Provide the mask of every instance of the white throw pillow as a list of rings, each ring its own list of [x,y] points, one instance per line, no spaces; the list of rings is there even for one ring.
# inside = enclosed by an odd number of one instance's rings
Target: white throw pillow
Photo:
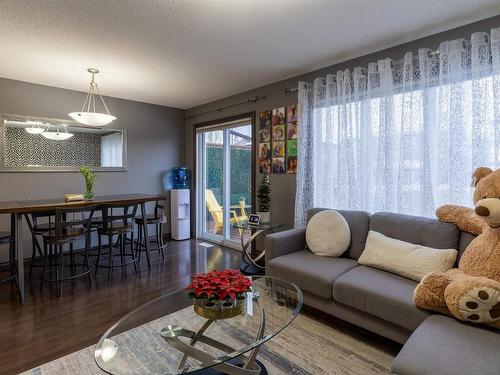
[[[351,234],[349,226],[347,222],[339,212],[332,210],[325,210],[314,215],[308,222],[306,230],[306,242],[310,250],[317,255],[335,257],[342,255],[349,247]]]
[[[425,275],[431,272],[436,271],[444,272],[454,267],[458,252],[454,249],[436,249],[406,242],[388,237],[370,229],[364,250],[358,261],[361,264],[385,270],[419,282]]]

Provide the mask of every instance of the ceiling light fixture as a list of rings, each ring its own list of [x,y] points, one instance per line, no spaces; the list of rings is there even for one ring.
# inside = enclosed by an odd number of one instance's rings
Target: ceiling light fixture
[[[96,82],[95,81],[95,74],[99,73],[99,69],[90,68],[86,70],[92,74],[89,90],[83,105],[82,111],[69,113],[69,116],[79,123],[91,126],[103,126],[108,124],[117,119],[116,117],[111,115],[107,107]],[[106,113],[96,112],[96,95],[98,95],[105,109]]]
[[[7,120],[6,123],[10,124],[19,125],[23,128],[24,128],[27,133],[36,135],[42,133],[46,131],[46,129],[39,127],[42,125],[46,125],[42,122],[36,121],[25,121],[11,120]]]
[[[44,131],[46,132],[41,133],[42,136],[48,139],[57,141],[66,140],[74,136],[74,134],[70,133],[69,134],[64,126],[63,125],[64,131],[65,132],[59,132],[59,128],[57,128],[56,132]]]
[[[25,128],[26,132],[30,134],[37,135],[45,132],[45,129],[43,129],[37,126],[38,127]]]
[[[30,125],[30,127],[25,128],[25,130],[27,133],[37,135],[45,132],[48,129],[41,128],[40,125],[45,125],[41,122],[26,122],[27,125]]]

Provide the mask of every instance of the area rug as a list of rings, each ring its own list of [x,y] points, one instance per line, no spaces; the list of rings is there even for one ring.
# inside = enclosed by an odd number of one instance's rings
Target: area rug
[[[258,358],[266,367],[269,374],[275,375],[296,374],[310,375],[321,374],[356,375],[389,374],[391,364],[399,349],[397,345],[363,330],[356,328],[338,320],[324,315],[308,311],[302,313],[282,332],[263,345]],[[104,373],[94,362],[94,352],[95,346],[91,346],[55,360],[23,373],[23,375],[64,375],[68,374],[91,375]],[[148,324],[155,330],[161,322],[154,322]]]

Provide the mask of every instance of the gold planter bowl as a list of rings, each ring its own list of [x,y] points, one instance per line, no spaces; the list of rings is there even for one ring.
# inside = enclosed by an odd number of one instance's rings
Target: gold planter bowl
[[[193,304],[194,310],[197,314],[207,319],[216,320],[220,320],[232,318],[237,316],[246,310],[246,299],[241,300],[237,300],[236,304],[231,307],[223,307],[222,304],[215,307],[206,307],[201,304],[195,300],[193,300]]]

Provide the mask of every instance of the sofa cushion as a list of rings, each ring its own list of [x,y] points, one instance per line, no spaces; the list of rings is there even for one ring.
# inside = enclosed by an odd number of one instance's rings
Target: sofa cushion
[[[438,249],[458,249],[459,244],[460,232],[457,226],[449,223],[442,222],[436,219],[392,213],[380,212],[372,215],[370,222],[370,229],[383,234],[389,237],[408,242]]]
[[[350,243],[350,239],[351,235],[349,225],[343,216],[335,210],[325,210],[314,215],[308,222],[306,230],[306,239],[307,247],[316,255],[324,256],[339,257],[346,251]]]
[[[487,329],[469,325],[448,317],[440,315],[433,315],[428,318],[416,329],[393,362],[392,373],[400,375],[432,375],[436,374],[445,375],[469,375],[473,374],[490,375],[500,375],[500,357],[499,353],[500,333]]]
[[[266,275],[278,277],[293,282],[298,285],[301,289],[330,300],[332,299],[332,289],[333,281],[346,272],[359,264],[355,261],[347,258],[338,258],[324,257],[316,255],[307,250],[303,250],[272,259],[266,266]]]
[[[351,233],[351,239],[349,247],[342,256],[348,258],[357,260],[362,253],[364,249],[365,244],[370,222],[370,214],[364,211],[336,210],[338,212],[343,216],[349,225]],[[315,208],[308,211],[308,220],[317,213],[328,209],[325,208]]]
[[[338,302],[359,310],[373,315],[392,323],[407,329],[413,330],[429,316],[429,313],[416,307],[413,301],[413,293],[417,283],[409,279],[380,270],[366,266],[358,266],[344,274],[336,280],[333,286],[333,299]]]
[[[457,256],[457,250],[453,249],[436,249],[388,237],[376,231],[370,230],[367,239],[364,251],[358,261],[360,264],[382,269],[418,282],[427,274],[435,271],[444,272],[454,267]]]

